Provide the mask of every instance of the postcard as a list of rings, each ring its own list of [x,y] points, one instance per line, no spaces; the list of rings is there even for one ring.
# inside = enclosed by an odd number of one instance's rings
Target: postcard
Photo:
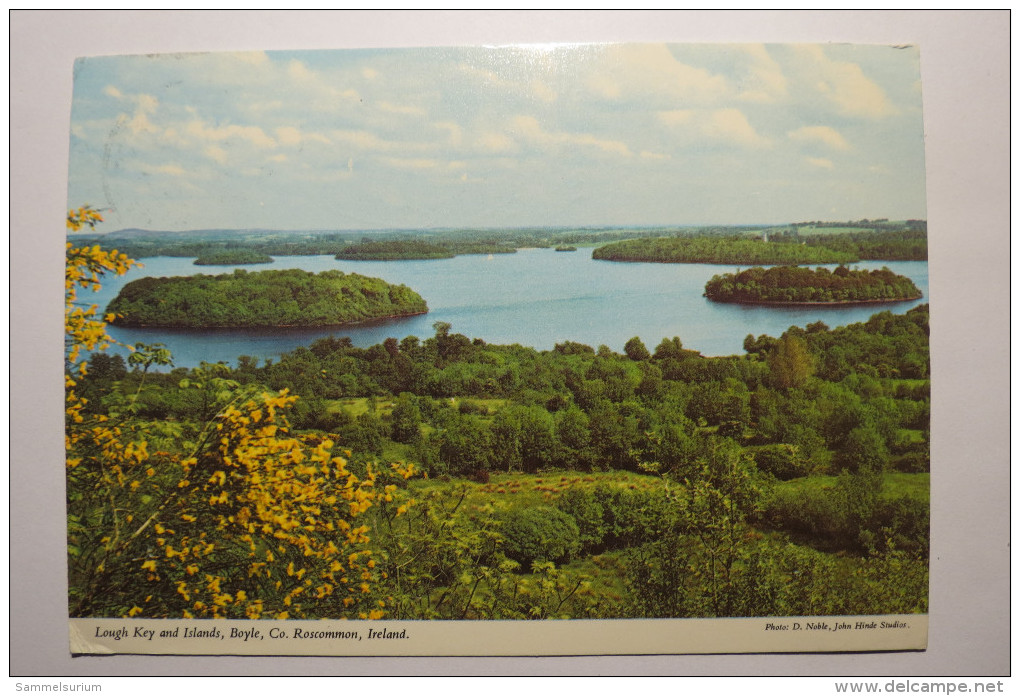
[[[908,44],[624,44],[131,55],[81,58],[75,63],[68,190],[65,337],[68,616],[71,653],[387,656],[602,655],[923,650],[928,632],[930,417],[928,246],[919,48]]]

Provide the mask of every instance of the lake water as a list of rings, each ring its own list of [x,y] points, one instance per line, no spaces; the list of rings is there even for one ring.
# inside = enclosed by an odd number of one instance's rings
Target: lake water
[[[164,343],[173,353],[175,366],[196,366],[200,361],[234,363],[240,354],[270,359],[326,335],[349,336],[356,346],[368,347],[390,337],[432,337],[434,321],[449,322],[454,332],[498,344],[516,343],[547,350],[568,339],[595,347],[604,344],[621,353],[627,340],[638,335],[651,351],[665,337],[680,336],[684,346],[708,356],[743,354],[743,339],[749,334],[778,336],[792,325],[802,326],[821,320],[831,327],[864,321],[876,312],[887,310],[900,314],[928,300],[927,262],[861,262],[853,267],[871,270],[885,266],[912,279],[925,296],[920,300],[888,304],[823,307],[767,307],[712,303],[703,297],[704,285],[713,275],[736,271],[735,265],[627,263],[592,260],[589,247],[573,252],[556,252],[551,249],[523,249],[514,254],[460,256],[450,259],[419,261],[338,261],[331,256],[277,257],[274,263],[243,267],[250,271],[296,268],[317,272],[335,268],[409,286],[426,298],[429,314],[336,329],[236,330],[188,330],[108,328],[111,336],[124,343]],[[119,278],[105,278],[103,290],[89,298],[103,309],[125,283],[140,277],[228,273],[241,266],[197,267],[191,258],[143,258],[144,267]]]

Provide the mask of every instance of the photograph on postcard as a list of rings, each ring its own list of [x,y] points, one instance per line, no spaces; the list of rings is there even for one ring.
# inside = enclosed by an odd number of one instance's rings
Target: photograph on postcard
[[[67,211],[65,338],[68,610],[72,653],[375,655],[630,654],[924,649],[927,642],[930,401],[925,165],[918,47],[844,44],[566,44],[490,47],[133,55],[84,57],[75,62]]]

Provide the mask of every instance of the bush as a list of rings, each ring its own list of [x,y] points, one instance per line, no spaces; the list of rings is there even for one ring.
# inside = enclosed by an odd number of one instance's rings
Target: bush
[[[775,444],[761,447],[753,452],[754,460],[759,470],[773,475],[777,479],[785,481],[804,476],[808,474],[808,462],[800,455],[798,446],[786,444]]]
[[[924,502],[904,496],[885,501],[876,510],[872,525],[875,529],[891,541],[895,549],[920,554],[926,558],[929,551],[930,512],[928,505]]]
[[[573,518],[579,530],[579,539],[583,552],[598,552],[602,547],[607,530],[604,518],[605,514],[605,509],[600,499],[604,497],[599,490],[585,487],[568,488],[556,502],[558,508]]]
[[[925,473],[930,472],[930,456],[928,452],[910,452],[893,458],[892,463],[892,468],[897,471],[907,473]]]
[[[672,532],[676,523],[676,511],[663,490],[630,490],[601,485],[591,488],[573,488],[566,491],[557,501],[557,507],[572,517],[578,526],[583,551],[590,553],[600,553],[607,550],[619,549],[641,544]]]
[[[845,543],[842,537],[847,526],[846,514],[837,504],[832,490],[821,490],[805,489],[799,491],[777,488],[767,502],[763,514],[763,519],[769,526],[820,541],[827,545]]]
[[[547,506],[524,508],[512,508],[501,516],[504,555],[520,564],[523,569],[530,569],[535,561],[547,561],[558,563],[569,559],[579,551],[581,546],[578,526],[572,517],[559,509]]]

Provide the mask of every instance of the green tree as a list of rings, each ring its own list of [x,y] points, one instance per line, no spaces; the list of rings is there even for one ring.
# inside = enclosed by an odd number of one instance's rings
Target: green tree
[[[422,416],[415,395],[403,392],[396,401],[391,413],[391,428],[392,438],[397,442],[408,444],[416,443],[421,438],[421,428]]]
[[[645,361],[650,359],[651,355],[639,337],[635,336],[627,341],[624,348],[625,353],[631,360],[638,361]]]
[[[814,360],[804,339],[788,332],[781,337],[768,357],[767,363],[769,367],[772,385],[778,389],[802,388],[814,371]]]

